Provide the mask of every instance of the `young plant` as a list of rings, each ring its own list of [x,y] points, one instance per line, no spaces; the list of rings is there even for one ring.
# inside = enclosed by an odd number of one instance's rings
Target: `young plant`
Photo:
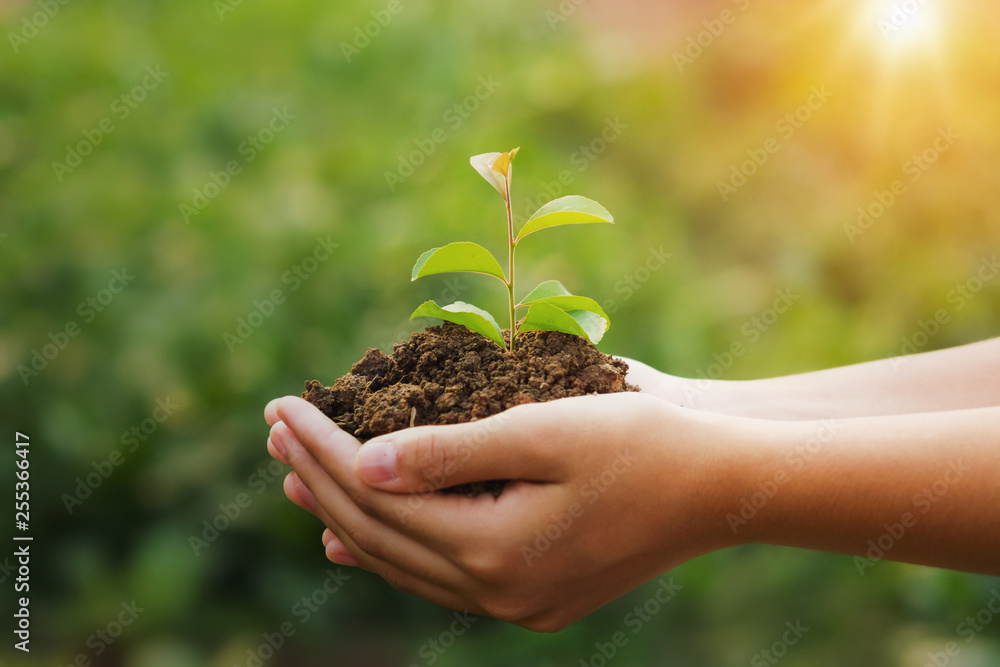
[[[517,333],[535,330],[551,330],[581,336],[596,344],[603,336],[610,324],[609,318],[596,301],[586,297],[573,295],[558,281],[552,280],[541,283],[519,302],[515,300],[515,251],[518,244],[528,235],[545,228],[567,225],[593,223],[613,223],[613,216],[597,202],[580,196],[565,196],[547,203],[531,216],[515,235],[511,199],[512,162],[519,148],[503,153],[489,153],[471,157],[470,163],[501,195],[505,204],[509,246],[507,274],[493,255],[481,245],[469,242],[456,242],[424,252],[413,267],[411,280],[434,274],[457,272],[480,273],[497,279],[505,285],[508,297],[510,325],[510,352],[514,353]],[[410,318],[433,317],[462,325],[489,338],[501,347],[507,349],[499,326],[491,314],[470,304],[459,301],[443,306],[429,300],[415,310]],[[517,328],[516,312],[524,307],[528,309],[522,323]]]

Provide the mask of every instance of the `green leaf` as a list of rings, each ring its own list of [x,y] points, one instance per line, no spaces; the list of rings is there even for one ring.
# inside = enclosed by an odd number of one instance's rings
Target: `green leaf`
[[[557,331],[586,338],[596,344],[604,334],[604,321],[598,316],[585,311],[573,311],[569,312],[541,300],[530,305],[528,312],[517,331],[521,332],[539,330]]]
[[[472,331],[484,335],[502,348],[506,349],[499,325],[489,313],[470,304],[458,301],[442,307],[432,301],[427,301],[417,308],[410,316],[411,320],[420,317],[432,317],[455,323],[464,326]]]
[[[551,201],[540,208],[522,227],[518,233],[515,241],[519,240],[529,234],[544,228],[566,225],[596,223],[614,223],[613,217],[605,208],[595,201],[576,195],[570,195]]]
[[[455,242],[439,248],[432,249],[422,254],[412,269],[411,281],[429,275],[452,272],[469,272],[485,274],[506,282],[503,270],[498,262],[489,251],[477,244],[469,242]]]
[[[588,310],[572,310],[567,312],[580,326],[586,333],[589,340],[595,345],[600,342],[609,327],[610,321],[598,314]]]
[[[591,313],[600,319],[601,323],[599,327],[594,323],[589,324],[588,333],[593,332],[597,335],[596,341],[591,335],[591,340],[596,343],[610,327],[610,318],[596,301],[587,297],[572,295],[560,282],[552,280],[541,283],[524,298],[519,305],[530,305],[536,303],[548,303],[571,313],[577,311]],[[588,317],[588,322],[592,321]]]
[[[558,281],[554,280],[549,280],[541,283],[537,286],[525,297],[521,300],[520,304],[527,304],[539,300],[557,296],[572,296],[570,292]]]

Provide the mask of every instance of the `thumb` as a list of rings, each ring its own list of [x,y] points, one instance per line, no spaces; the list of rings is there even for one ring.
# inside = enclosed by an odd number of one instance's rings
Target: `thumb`
[[[476,422],[451,425],[414,427],[376,438],[362,445],[355,457],[356,474],[369,485],[382,490],[402,493],[427,492],[469,482],[514,479],[540,482],[560,480],[567,465],[552,447],[546,446],[546,435],[529,420],[523,418],[524,412],[514,409]]]

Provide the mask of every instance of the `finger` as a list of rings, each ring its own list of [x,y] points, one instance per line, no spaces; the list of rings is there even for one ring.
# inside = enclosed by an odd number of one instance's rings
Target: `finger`
[[[271,399],[265,407],[264,413],[266,422],[270,425],[272,425],[280,419],[277,414],[277,404],[282,399]]]
[[[332,547],[327,547],[325,554],[328,560],[336,564],[351,567],[358,567],[359,565],[357,561],[342,547],[339,550]]]
[[[439,489],[469,482],[505,479],[519,479],[539,482],[556,481],[564,476],[568,466],[565,458],[536,445],[540,442],[552,442],[565,426],[559,413],[561,400],[543,406],[537,405],[524,405],[476,422],[443,426],[425,426],[401,430],[369,441],[358,450],[354,461],[358,477],[374,488],[400,493],[411,493],[429,488]]]
[[[436,604],[452,609],[485,615],[485,611],[479,606],[451,587],[418,576],[361,549],[348,533],[342,529],[320,503],[317,509],[317,515],[328,526],[323,535],[327,558],[340,565],[359,566],[380,576],[396,589],[408,594],[417,596]]]
[[[330,419],[310,403],[298,397],[287,396],[273,401],[275,413],[280,421],[291,427],[296,438],[303,442],[309,440],[322,445],[335,445],[343,446],[348,443],[352,444],[355,450],[361,445],[356,439],[345,433]]]
[[[286,495],[292,502],[313,514],[318,516],[315,500],[311,492],[301,481],[294,472],[287,474],[283,484]],[[322,536],[326,557],[334,563],[347,566],[357,566],[358,562],[351,554],[345,545],[334,534],[330,529],[326,527]]]
[[[309,506],[309,499],[293,488],[289,496],[293,501],[323,517],[320,510],[333,521],[327,525],[359,561],[363,563],[351,543],[364,553],[389,563],[418,578],[452,586],[465,578],[456,566],[436,551],[363,512],[312,455],[305,445],[309,427],[302,429],[298,437],[283,442],[297,476],[289,478],[293,487],[299,479],[310,491],[315,505]],[[353,443],[354,439],[342,432],[317,410],[319,416],[330,424],[332,432],[312,431],[312,436],[326,442],[326,447],[312,446],[327,456],[339,449],[344,462],[341,467],[350,466],[355,445],[343,442],[345,438]],[[287,424],[301,421],[301,415],[295,415],[294,410],[283,416]],[[313,406],[302,402],[309,410],[314,410]],[[355,481],[358,487],[364,486]]]
[[[315,497],[305,484],[303,484],[295,472],[290,472],[285,478],[283,485],[283,490],[290,501],[309,512],[315,515],[317,514],[316,507],[317,503]]]
[[[340,565],[351,566],[359,566],[358,562],[343,543],[335,537],[332,537],[325,546],[325,555],[330,561]]]
[[[329,528],[326,528],[322,535],[322,540],[324,547],[326,557],[334,563],[347,566],[358,566],[358,562],[343,543],[334,534]]]
[[[486,612],[479,606],[457,593],[433,582],[421,579],[391,564],[363,552],[346,535],[342,540],[334,535],[326,549],[326,557],[338,565],[358,566],[381,577],[395,589],[407,594],[415,596],[447,608],[482,615]],[[321,507],[319,512],[323,521],[332,526],[332,520]]]
[[[274,441],[269,434],[267,441],[267,450],[270,455],[277,460],[285,465],[289,465],[285,452],[281,449],[279,444]],[[278,421],[272,428],[272,430],[280,424],[284,426],[282,422]]]
[[[343,431],[311,404],[298,399],[282,400],[278,407],[283,423],[289,429],[275,428],[272,433],[272,440],[286,443],[289,459],[303,480],[324,503],[336,503],[339,511],[359,524],[361,517],[375,521],[424,545],[435,553],[454,553],[455,548],[478,535],[488,535],[502,518],[496,507],[497,501],[490,495],[473,498],[433,493],[436,487],[426,484],[421,486],[418,494],[389,493],[372,488],[359,480],[353,468],[358,442]],[[318,466],[321,471],[314,476],[325,485],[317,489],[305,475],[306,471],[292,453],[294,449],[304,450],[310,465]],[[470,512],[477,512],[470,526]],[[326,495],[331,483],[335,488]],[[330,504],[326,506],[335,514]]]
[[[277,406],[279,399],[272,399],[265,407],[264,413],[266,422],[271,426],[273,431],[276,426],[281,423],[277,411]],[[273,440],[269,437],[267,443],[267,450],[272,457],[288,466],[287,456]]]

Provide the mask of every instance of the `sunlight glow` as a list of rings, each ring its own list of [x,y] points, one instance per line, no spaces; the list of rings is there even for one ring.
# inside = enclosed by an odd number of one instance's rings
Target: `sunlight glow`
[[[873,29],[873,35],[882,42],[881,46],[889,53],[896,55],[907,53],[934,51],[938,48],[941,32],[941,18],[938,6],[934,0],[870,0],[858,20]]]
[[[873,152],[878,153],[893,135],[893,127],[903,115],[911,119],[915,113],[926,117],[950,116],[955,101],[951,83],[950,53],[953,47],[954,36],[950,34],[949,6],[941,0],[823,0],[815,6],[815,21],[842,25],[843,35],[831,51],[830,82],[854,87],[858,93],[868,98],[870,109],[865,128],[860,128]]]

